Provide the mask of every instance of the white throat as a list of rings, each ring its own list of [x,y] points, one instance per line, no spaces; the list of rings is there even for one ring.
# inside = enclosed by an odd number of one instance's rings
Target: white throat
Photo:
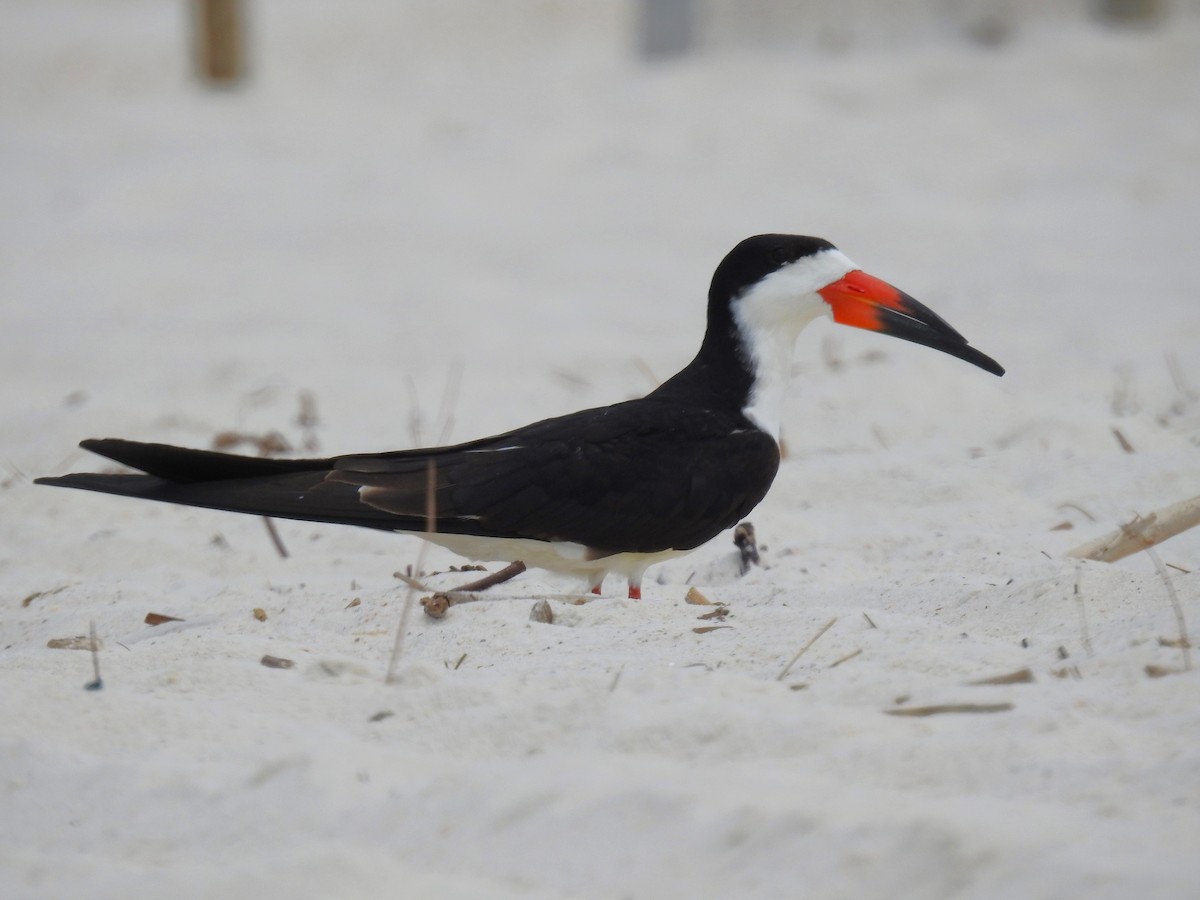
[[[820,315],[830,315],[831,309],[817,291],[859,267],[837,249],[831,248],[805,257],[781,268],[759,281],[734,302],[733,317],[753,374],[753,384],[743,414],[760,429],[779,441],[783,405],[791,373],[794,344],[802,329]]]

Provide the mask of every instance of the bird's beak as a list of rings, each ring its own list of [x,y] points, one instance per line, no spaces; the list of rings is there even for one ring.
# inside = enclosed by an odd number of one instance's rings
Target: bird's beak
[[[965,339],[939,316],[912,297],[883,281],[857,269],[818,291],[831,308],[834,322],[879,332],[935,348],[975,365],[995,375],[1003,375],[1005,370],[992,359],[969,345]]]

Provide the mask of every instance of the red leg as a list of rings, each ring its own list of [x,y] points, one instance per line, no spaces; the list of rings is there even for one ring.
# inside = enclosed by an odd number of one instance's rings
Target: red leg
[[[641,585],[645,567],[631,571],[628,575],[628,599],[641,600]]]

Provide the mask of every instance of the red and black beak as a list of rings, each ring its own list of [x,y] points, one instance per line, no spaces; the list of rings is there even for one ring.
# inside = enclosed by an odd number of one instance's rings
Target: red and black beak
[[[883,333],[940,350],[999,376],[1006,371],[992,359],[969,345],[963,337],[940,317],[915,299],[883,281],[856,269],[818,292],[832,309],[834,322]]]

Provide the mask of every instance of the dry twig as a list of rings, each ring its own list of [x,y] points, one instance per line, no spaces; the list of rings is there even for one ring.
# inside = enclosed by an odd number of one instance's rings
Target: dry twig
[[[1132,454],[1136,452],[1133,446],[1118,428],[1112,426],[1111,431],[1123,451],[1128,454]]]
[[[410,589],[431,594],[420,601],[424,611],[430,618],[442,618],[450,606],[486,599],[476,595],[491,587],[509,580],[525,571],[527,566],[520,560],[511,563],[504,568],[483,578],[446,591],[435,591],[419,580],[403,572],[394,572],[393,576],[408,585]]]
[[[85,685],[85,690],[94,691],[100,691],[103,687],[103,683],[100,672],[99,659],[99,649],[95,625],[94,621],[91,620],[89,630],[91,647],[90,647],[93,665],[94,679]]]
[[[783,668],[777,677],[776,681],[782,681],[786,676],[792,667],[809,648],[827,631],[832,627],[837,620],[837,616],[829,620],[813,637],[809,639]]]
[[[66,589],[69,585],[62,585],[55,588],[43,591],[36,591],[24,597],[20,604],[22,608],[27,608],[36,600],[45,597],[51,596],[59,593]]]
[[[433,590],[416,578],[405,572],[397,571],[393,573],[393,577],[403,582],[412,589],[418,591],[429,591]]]
[[[1144,517],[1139,517],[1115,531],[1100,538],[1077,547],[1068,553],[1068,557],[1107,562],[1114,562],[1139,551],[1152,547],[1182,532],[1200,524],[1200,495],[1153,512]]]
[[[262,518],[270,538],[279,556],[285,559],[289,557],[289,553],[280,536],[276,528],[274,521],[271,517],[264,516]]]
[[[1032,671],[1029,667],[1012,672],[967,682],[967,686],[983,686],[1006,685],[1025,683],[1031,683],[1035,680]]]
[[[483,591],[491,587],[509,580],[526,571],[526,564],[518,560],[509,564],[504,568],[475,581],[453,588],[454,592],[474,592]]]
[[[997,703],[995,704],[944,704],[919,707],[908,707],[900,709],[890,709],[884,711],[887,715],[909,717],[926,717],[934,715],[952,713],[992,713],[1009,711],[1013,709],[1013,703]]]
[[[1153,549],[1148,547],[1145,551],[1152,561],[1167,590],[1171,605],[1176,619],[1178,634],[1178,644],[1182,654],[1184,671],[1191,671],[1190,643],[1181,604],[1173,584],[1161,560]]]
[[[400,655],[409,617],[411,611],[413,595],[413,585],[410,583],[406,594],[385,676],[385,683],[393,683],[395,679],[395,668]],[[427,462],[426,473],[426,535],[432,535],[435,530],[436,516],[436,464],[432,459]],[[418,555],[417,570],[419,571],[429,544],[426,540],[422,545]]]
[[[94,636],[82,635],[65,638],[49,639],[47,642],[47,649],[89,650],[89,651],[101,646],[97,639]]]
[[[1093,656],[1093,651],[1090,639],[1086,610],[1086,606],[1080,588],[1081,571],[1077,568],[1073,592],[1079,613],[1082,638],[1082,643],[1086,653],[1089,658]]]
[[[639,357],[634,360],[635,365],[644,377],[646,378],[652,389],[659,387],[662,383],[662,381],[643,358]]]
[[[256,434],[234,430],[221,431],[213,437],[212,446],[214,450],[223,451],[229,451],[242,445],[250,445],[257,451],[260,456],[267,457],[292,451],[291,445],[279,431],[271,431],[260,434]]]
[[[836,660],[829,665],[829,668],[834,668],[862,654],[863,650],[860,648]]]
[[[319,442],[316,431],[320,421],[317,411],[315,395],[311,390],[305,389],[298,393],[298,411],[294,422],[300,429],[303,435],[302,446],[305,452],[312,453],[319,449]]]

